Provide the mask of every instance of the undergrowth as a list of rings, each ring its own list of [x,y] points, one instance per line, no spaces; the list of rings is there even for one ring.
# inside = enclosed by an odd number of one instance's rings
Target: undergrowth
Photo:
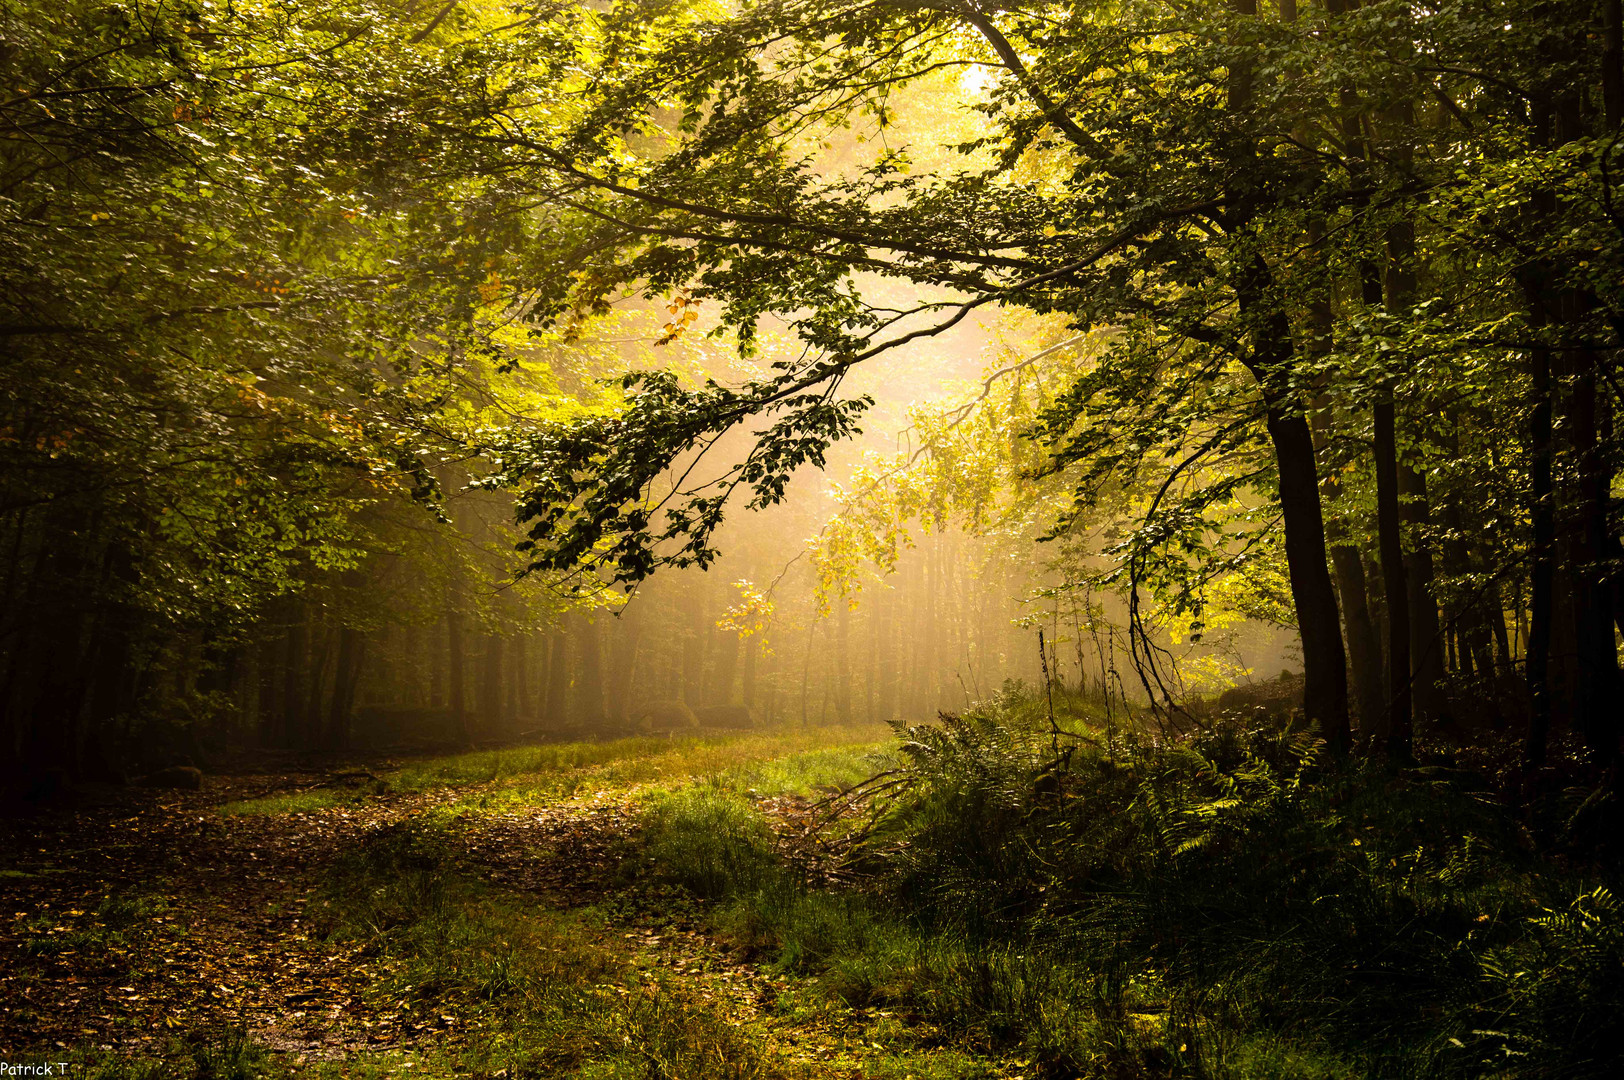
[[[648,854],[667,877],[714,901],[715,921],[737,940],[788,970],[812,974],[843,1001],[911,1009],[972,1044],[1019,1048],[1044,1076],[1343,1077],[1580,1077],[1624,1075],[1624,921],[1611,871],[1538,851],[1521,819],[1453,770],[1394,770],[1330,763],[1316,740],[1278,725],[1225,725],[1172,745],[1118,738],[1107,748],[1096,730],[1056,738],[1031,700],[1009,695],[976,711],[904,732],[900,778],[845,864],[856,884],[838,889],[807,887],[754,807],[730,784],[700,785],[664,798],[649,815]]]
[[[719,1080],[765,1080],[778,1075],[751,1031],[722,1022],[713,1011],[661,980],[640,980],[625,955],[606,942],[606,931],[591,912],[560,912],[492,890],[455,870],[443,826],[422,821],[382,830],[333,869],[315,910],[323,935],[363,942],[388,973],[372,990],[382,1001],[407,1001],[418,1014],[431,1017],[450,1012],[461,1018],[467,1036],[443,1042],[429,1071],[514,1078],[590,1077],[597,1080],[715,1077]]]

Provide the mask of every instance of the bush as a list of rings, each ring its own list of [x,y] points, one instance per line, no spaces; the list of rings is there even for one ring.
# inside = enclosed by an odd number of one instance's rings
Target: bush
[[[1393,770],[1328,761],[1318,741],[1278,720],[1227,721],[1174,744],[1125,739],[1107,749],[1087,730],[1056,739],[1043,708],[1015,692],[979,710],[903,731],[901,779],[850,859],[857,889],[807,890],[772,853],[770,833],[746,803],[710,786],[672,797],[653,813],[649,851],[667,874],[704,896],[726,900],[719,918],[742,944],[772,953],[782,966],[819,973],[830,991],[854,1003],[908,1003],[960,1035],[1021,1047],[1051,1075],[1348,1076],[1593,1076],[1624,1074],[1624,918],[1602,870],[1578,870],[1536,852],[1516,811],[1492,802],[1459,770]]]

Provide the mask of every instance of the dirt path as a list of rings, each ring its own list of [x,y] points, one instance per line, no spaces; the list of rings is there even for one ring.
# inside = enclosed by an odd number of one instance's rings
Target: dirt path
[[[0,820],[0,1055],[72,1050],[155,1053],[178,1037],[236,1029],[293,1063],[340,1059],[368,1051],[406,1051],[454,1038],[465,1017],[381,1003],[368,990],[378,976],[374,960],[355,944],[323,940],[307,907],[325,869],[372,832],[470,795],[469,788],[364,797],[352,804],[300,813],[227,816],[217,812],[221,804],[320,785],[322,773],[283,774],[211,777],[201,793],[111,788],[78,805]],[[468,816],[455,831],[457,869],[554,908],[593,906],[609,916],[610,947],[629,958],[641,977],[679,981],[689,996],[735,1024],[758,1024],[788,982],[746,962],[709,934],[693,902],[617,877],[638,812],[624,793],[589,791],[563,800]],[[774,1027],[771,1041],[785,1058],[811,1064],[843,1053],[849,1036],[806,1023]]]
[[[313,941],[303,909],[321,868],[369,829],[422,810],[425,798],[381,798],[360,809],[337,808],[307,815],[224,817],[216,812],[219,804],[320,782],[319,775],[212,777],[202,793],[113,788],[92,793],[90,802],[70,808],[51,808],[0,822],[0,1049],[93,1047],[120,1050],[161,1044],[177,1032],[241,1025],[266,1030],[270,1044],[304,1042],[333,1048],[377,1042],[361,994],[369,973],[352,948]]]

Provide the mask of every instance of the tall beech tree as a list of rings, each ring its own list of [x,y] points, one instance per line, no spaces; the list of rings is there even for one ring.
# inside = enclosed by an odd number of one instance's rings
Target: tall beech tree
[[[672,303],[668,339],[695,332],[694,308],[749,350],[765,324],[786,324],[807,350],[768,379],[693,388],[654,372],[628,376],[623,411],[504,443],[496,482],[520,489],[534,565],[555,570],[595,565],[609,581],[633,582],[663,565],[706,564],[727,498],[742,486],[748,506],[775,502],[791,474],[855,431],[869,402],[838,393],[849,371],[871,358],[940,333],[995,305],[1065,315],[1077,329],[1112,328],[1113,348],[1045,413],[1038,435],[1055,469],[1077,469],[1079,513],[1107,475],[1170,477],[1123,560],[1136,574],[1195,546],[1216,555],[1224,545],[1174,523],[1248,484],[1276,496],[1307,680],[1305,710],[1336,743],[1348,740],[1345,650],[1328,558],[1320,482],[1333,473],[1364,475],[1372,438],[1387,656],[1386,715],[1360,717],[1395,756],[1410,754],[1412,700],[1437,724],[1449,719],[1434,689],[1456,627],[1440,620],[1440,596],[1453,587],[1481,591],[1520,562],[1523,540],[1447,582],[1435,577],[1439,525],[1427,477],[1452,437],[1435,419],[1441,402],[1487,397],[1525,383],[1525,357],[1558,347],[1579,440],[1560,464],[1594,478],[1605,456],[1591,450],[1588,380],[1609,349],[1615,288],[1595,274],[1619,248],[1603,119],[1580,104],[1557,142],[1542,138],[1540,101],[1605,84],[1604,13],[1576,4],[1254,6],[1245,0],[1224,4],[1022,5],[771,0],[717,12],[675,4],[608,7],[597,17],[591,102],[566,138],[530,135],[522,115],[505,116],[477,136],[512,179],[574,214],[549,251],[570,276],[539,277],[531,317],[568,323],[628,287]],[[729,467],[667,485],[667,471],[741,426],[755,432],[753,448]],[[1185,493],[1174,480],[1249,445],[1256,470]],[[1579,684],[1607,667],[1599,621],[1575,598],[1583,625]],[[1560,554],[1605,575],[1588,553],[1617,524],[1598,511]],[[1424,384],[1439,355],[1471,359],[1493,383]],[[1530,677],[1539,714],[1549,613],[1537,586]],[[1555,316],[1534,314],[1516,284],[1532,273],[1549,296],[1584,295]],[[909,115],[926,90],[963,110],[932,132]],[[1599,506],[1594,480],[1554,488],[1565,507]],[[859,131],[868,151],[819,157],[835,131]],[[1316,303],[1332,311],[1329,348],[1313,341]],[[1530,218],[1505,200],[1521,190],[1546,208]],[[1607,720],[1592,746],[1610,755],[1617,723]],[[1333,417],[1316,451],[1309,413]],[[1492,415],[1499,431],[1521,430],[1515,410]],[[915,304],[896,304],[898,281],[914,288]]]

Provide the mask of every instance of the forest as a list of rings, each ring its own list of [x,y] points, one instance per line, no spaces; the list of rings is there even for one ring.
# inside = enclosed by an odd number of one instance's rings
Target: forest
[[[0,7],[0,913],[0,1067],[95,1080],[610,1080],[1599,1077],[1624,1075],[1624,499],[1624,0],[9,0]]]

